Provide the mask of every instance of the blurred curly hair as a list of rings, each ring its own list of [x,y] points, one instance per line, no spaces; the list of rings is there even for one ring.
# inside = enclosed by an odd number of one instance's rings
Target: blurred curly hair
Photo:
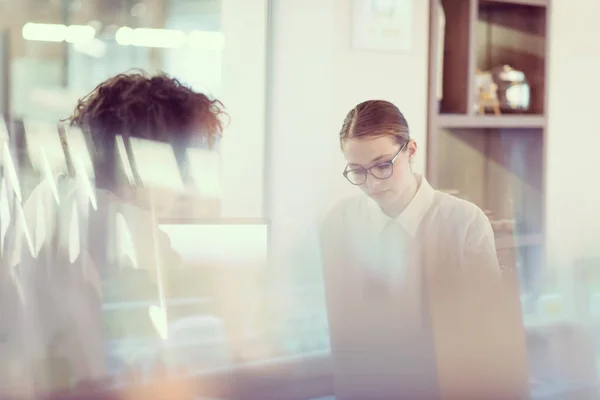
[[[79,100],[72,115],[65,120],[72,126],[77,126],[83,130],[90,143],[96,173],[114,176],[113,167],[115,163],[115,138],[120,135],[124,138],[138,138],[169,143],[173,146],[177,157],[188,146],[198,143],[212,147],[221,136],[223,129],[223,119],[226,115],[223,105],[220,101],[194,91],[176,79],[162,73],[153,76],[138,70],[117,75],[103,82],[87,95]]]
[[[176,137],[189,137],[200,134],[211,143],[222,134],[223,124],[221,117],[225,115],[222,102],[194,91],[176,79],[162,73],[152,77],[141,70],[117,75],[103,82],[87,95],[79,100],[73,114],[69,119],[70,124],[89,130],[92,135],[109,138],[120,134],[160,141],[170,141]],[[200,133],[197,128],[203,128]]]

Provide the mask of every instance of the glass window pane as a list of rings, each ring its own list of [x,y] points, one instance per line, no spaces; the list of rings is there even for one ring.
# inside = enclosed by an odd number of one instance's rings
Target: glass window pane
[[[111,192],[92,186],[99,173],[91,168],[95,150],[81,130],[69,129],[57,123],[71,114],[79,100],[107,78],[138,68],[152,74],[163,71],[193,89],[219,99],[222,95],[222,52],[227,43],[221,28],[221,0],[143,0],[70,0],[60,1],[28,0],[13,2],[10,36],[9,72],[12,85],[11,96],[0,103],[11,107],[11,140],[2,155],[1,199],[17,199],[9,207],[2,201],[2,268],[9,265],[11,291],[2,290],[0,334],[10,336],[11,350],[0,344],[1,365],[0,382],[32,387],[44,392],[75,384],[79,381],[100,376],[119,377],[129,366],[151,368],[161,361],[199,371],[232,366],[282,355],[272,350],[272,344],[282,348],[283,336],[268,336],[265,329],[270,325],[260,307],[267,303],[265,281],[268,233],[265,222],[248,224],[224,223],[213,226],[201,222],[189,228],[166,220],[157,210],[167,207],[185,217],[219,217],[221,194],[221,159],[219,143],[209,151],[205,143],[177,151],[168,144],[140,140],[118,141],[123,169],[131,179],[122,186],[137,185],[151,191],[152,202],[145,206],[117,191]],[[243,268],[241,281],[236,275],[238,264],[253,264]],[[11,194],[19,184],[23,192],[20,199]],[[15,172],[7,168],[7,159],[14,160]],[[64,248],[60,259],[52,252]],[[192,182],[194,197],[187,195]],[[233,286],[241,293],[229,295]]]

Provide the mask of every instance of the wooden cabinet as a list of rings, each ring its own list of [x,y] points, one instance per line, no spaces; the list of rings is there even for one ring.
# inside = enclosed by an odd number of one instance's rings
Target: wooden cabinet
[[[433,186],[475,203],[487,213],[495,230],[497,250],[506,288],[511,300],[511,316],[520,322],[533,307],[544,286],[546,171],[547,86],[550,0],[430,0],[430,23],[428,137],[427,177]],[[487,71],[505,64],[524,73],[529,87],[529,107],[519,112],[504,110],[497,116],[493,109],[482,110],[477,106],[480,95],[477,78],[477,71]],[[536,372],[531,370],[532,360],[522,354],[523,363],[529,363],[531,376],[537,376]],[[527,343],[516,344],[515,352],[524,353]],[[440,23],[439,12],[444,14],[445,24]],[[439,56],[441,49],[443,45],[443,60]],[[444,27],[444,34],[438,31],[439,27]]]

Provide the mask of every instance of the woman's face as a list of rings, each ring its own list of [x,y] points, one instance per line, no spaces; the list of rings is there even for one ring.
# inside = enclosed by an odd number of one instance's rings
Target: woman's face
[[[367,174],[366,181],[358,186],[382,207],[390,206],[402,197],[411,184],[412,173],[409,162],[416,152],[416,144],[413,140],[406,144],[400,153],[401,146],[392,136],[383,136],[374,138],[355,138],[344,140],[342,148],[347,164],[347,171],[357,170],[362,171],[371,168],[371,173]],[[385,179],[379,179],[373,176],[389,167],[392,160],[391,175]]]

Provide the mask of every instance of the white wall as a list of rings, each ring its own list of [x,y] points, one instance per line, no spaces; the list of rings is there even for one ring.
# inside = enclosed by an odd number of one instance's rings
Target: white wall
[[[416,161],[415,169],[423,172],[425,164],[428,28],[428,1],[414,1],[414,41],[412,51],[404,54],[369,53],[350,49],[351,0],[273,0],[272,57],[273,64],[270,84],[273,104],[269,115],[271,131],[269,141],[268,214],[272,219],[276,242],[274,247],[292,245],[308,226],[339,199],[353,193],[355,189],[345,181],[341,174],[345,164],[339,150],[338,133],[345,115],[355,104],[368,99],[383,99],[392,101],[406,114],[413,137],[419,142],[421,154]]]
[[[600,82],[597,75],[600,70],[600,45],[597,40],[600,35],[598,20],[600,13],[600,2],[596,0],[575,0],[570,2],[555,0],[552,5],[551,30],[549,97],[549,116],[547,158],[547,213],[548,257],[550,263],[566,273],[573,261],[581,257],[600,256],[600,164],[598,157],[600,146],[599,102]]]
[[[419,151],[413,165],[414,170],[421,173],[425,171],[427,103],[429,20],[429,1],[413,0],[413,39],[412,50],[406,53],[391,53],[356,51],[351,48],[351,36],[352,0],[335,0],[336,19],[335,66],[336,71],[335,104],[336,127],[340,128],[344,115],[356,104],[367,99],[383,99],[395,103],[405,115],[409,124],[411,135],[419,146]]]
[[[267,69],[266,49],[267,45],[267,0],[222,0],[222,29],[226,43],[223,53],[222,90],[222,99],[231,118],[231,123],[225,130],[221,148],[222,160],[222,214],[227,217],[263,217],[265,152],[266,79]]]

